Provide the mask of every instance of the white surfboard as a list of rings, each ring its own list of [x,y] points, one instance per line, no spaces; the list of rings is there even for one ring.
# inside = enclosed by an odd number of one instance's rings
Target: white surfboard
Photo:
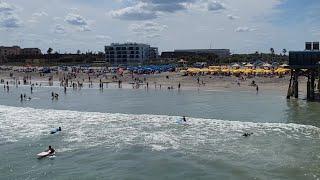
[[[42,152],[36,155],[39,157],[44,157],[49,156],[50,152],[49,154],[49,151],[44,151],[46,152]]]

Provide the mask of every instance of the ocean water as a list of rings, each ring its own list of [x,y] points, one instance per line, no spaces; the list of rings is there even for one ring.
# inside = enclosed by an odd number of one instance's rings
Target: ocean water
[[[287,101],[281,92],[262,92],[257,94],[253,91],[242,92],[234,91],[180,91],[154,90],[106,89],[102,92],[96,89],[83,89],[79,91],[70,90],[64,95],[63,90],[57,87],[49,87],[36,88],[31,96],[28,87],[11,88],[10,93],[0,92],[0,179],[320,179],[320,154],[319,147],[320,139],[319,118],[320,112],[318,104],[295,100]],[[52,159],[46,158],[38,160],[36,154],[46,149],[50,144],[57,150],[56,157]],[[19,95],[25,92],[34,99],[30,101],[20,102]],[[177,124],[177,119],[182,115],[187,115],[188,124]],[[48,134],[52,128],[62,126],[62,132],[55,135]],[[61,94],[58,101],[52,101],[50,97],[52,91]],[[252,136],[246,138],[241,135],[246,132],[253,132]]]

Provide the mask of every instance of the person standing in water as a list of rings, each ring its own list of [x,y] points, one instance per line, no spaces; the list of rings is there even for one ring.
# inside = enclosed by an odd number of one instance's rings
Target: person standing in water
[[[184,115],[182,119],[183,122],[187,122],[186,119],[186,117]]]

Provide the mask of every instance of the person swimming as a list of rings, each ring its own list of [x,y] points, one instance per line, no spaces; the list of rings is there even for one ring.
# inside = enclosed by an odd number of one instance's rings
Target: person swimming
[[[241,136],[248,137],[252,135],[254,134],[252,133],[245,133]]]
[[[53,134],[58,133],[56,132],[62,131],[61,127],[57,128],[56,128],[50,131],[52,132],[49,133]]]

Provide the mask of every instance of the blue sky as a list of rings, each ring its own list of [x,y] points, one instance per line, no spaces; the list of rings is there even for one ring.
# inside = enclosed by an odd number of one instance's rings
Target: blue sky
[[[96,51],[103,51],[104,46],[113,42],[138,42],[147,43],[159,47],[160,51],[189,48],[229,48],[233,53],[268,52],[272,46],[278,53],[284,48],[291,50],[299,50],[303,49],[305,41],[320,41],[320,22],[317,18],[320,14],[320,0],[314,0],[185,0],[0,0],[0,45],[10,46],[17,45],[24,47],[40,47],[44,52],[50,47],[59,52],[75,52],[79,49],[84,52],[89,50]]]

